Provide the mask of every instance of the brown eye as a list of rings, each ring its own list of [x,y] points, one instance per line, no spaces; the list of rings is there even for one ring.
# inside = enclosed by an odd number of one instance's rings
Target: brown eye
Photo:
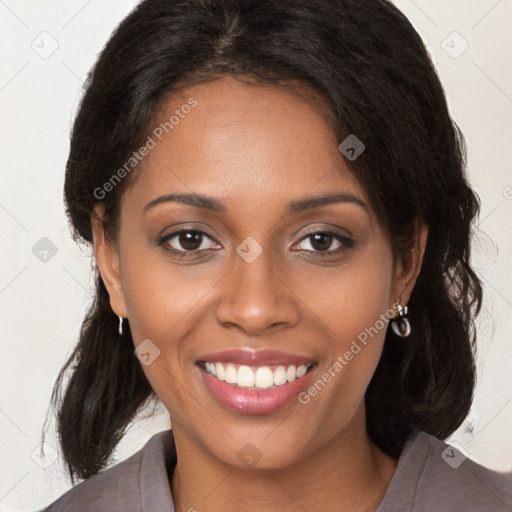
[[[310,233],[299,242],[295,247],[298,247],[303,250],[312,252],[332,254],[345,250],[353,246],[353,241],[346,237],[333,232],[319,231],[314,233]],[[334,248],[332,246],[334,242],[336,244]]]
[[[205,233],[199,230],[188,230],[182,230],[171,233],[162,238],[158,243],[159,245],[168,246],[167,249],[171,251],[182,252],[197,252],[200,250],[205,250],[215,248],[211,246],[217,246],[215,241]],[[209,245],[208,241],[212,242]]]
[[[310,236],[311,242],[311,246],[316,250],[321,251],[328,250],[332,244],[333,238],[331,235],[322,233],[317,233]]]
[[[178,235],[177,239],[179,244],[186,250],[197,250],[201,246],[202,240],[202,234],[195,232],[183,232]]]

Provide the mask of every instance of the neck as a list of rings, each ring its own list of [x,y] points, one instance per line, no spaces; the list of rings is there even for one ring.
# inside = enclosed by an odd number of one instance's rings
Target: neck
[[[286,467],[268,469],[242,468],[226,464],[207,452],[192,439],[178,426],[173,425],[178,461],[170,482],[176,512],[214,512],[235,510],[241,512],[256,510],[267,512],[278,510],[288,512],[305,510],[312,512],[336,509],[354,512],[374,512],[385,495],[398,462],[384,454],[369,440],[365,428],[347,428],[318,447],[302,459]]]

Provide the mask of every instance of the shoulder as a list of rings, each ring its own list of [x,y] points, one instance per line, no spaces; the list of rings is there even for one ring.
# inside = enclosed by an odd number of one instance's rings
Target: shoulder
[[[89,511],[107,510],[111,512],[134,512],[143,510],[143,501],[149,492],[162,494],[166,500],[170,494],[166,469],[166,449],[172,437],[170,430],[166,430],[151,437],[141,449],[125,460],[78,484],[40,512],[69,512],[79,510],[84,512]]]
[[[408,441],[399,460],[397,469],[387,493],[377,512],[385,512],[398,509],[404,512],[439,512],[461,510],[468,512],[481,512],[485,511],[508,512],[512,511],[512,475],[495,472],[480,465],[470,459],[460,450],[424,432],[416,432]]]

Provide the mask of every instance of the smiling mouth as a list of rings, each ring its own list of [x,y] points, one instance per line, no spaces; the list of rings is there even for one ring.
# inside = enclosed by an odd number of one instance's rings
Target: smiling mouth
[[[205,371],[217,379],[241,388],[265,390],[266,389],[274,389],[301,378],[313,368],[317,363],[297,365],[290,364],[257,366],[251,366],[240,364],[221,362],[211,362],[199,361],[197,364]]]

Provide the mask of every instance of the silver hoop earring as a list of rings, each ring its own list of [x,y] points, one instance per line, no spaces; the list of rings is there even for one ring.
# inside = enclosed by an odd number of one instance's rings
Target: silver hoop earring
[[[118,331],[119,335],[122,335],[123,333],[123,317],[119,316],[119,324]]]
[[[398,304],[398,310],[399,316],[391,321],[391,326],[395,334],[400,337],[408,337],[411,332],[411,328],[410,323],[406,316],[408,312],[408,307],[406,306],[402,307],[399,301]]]

